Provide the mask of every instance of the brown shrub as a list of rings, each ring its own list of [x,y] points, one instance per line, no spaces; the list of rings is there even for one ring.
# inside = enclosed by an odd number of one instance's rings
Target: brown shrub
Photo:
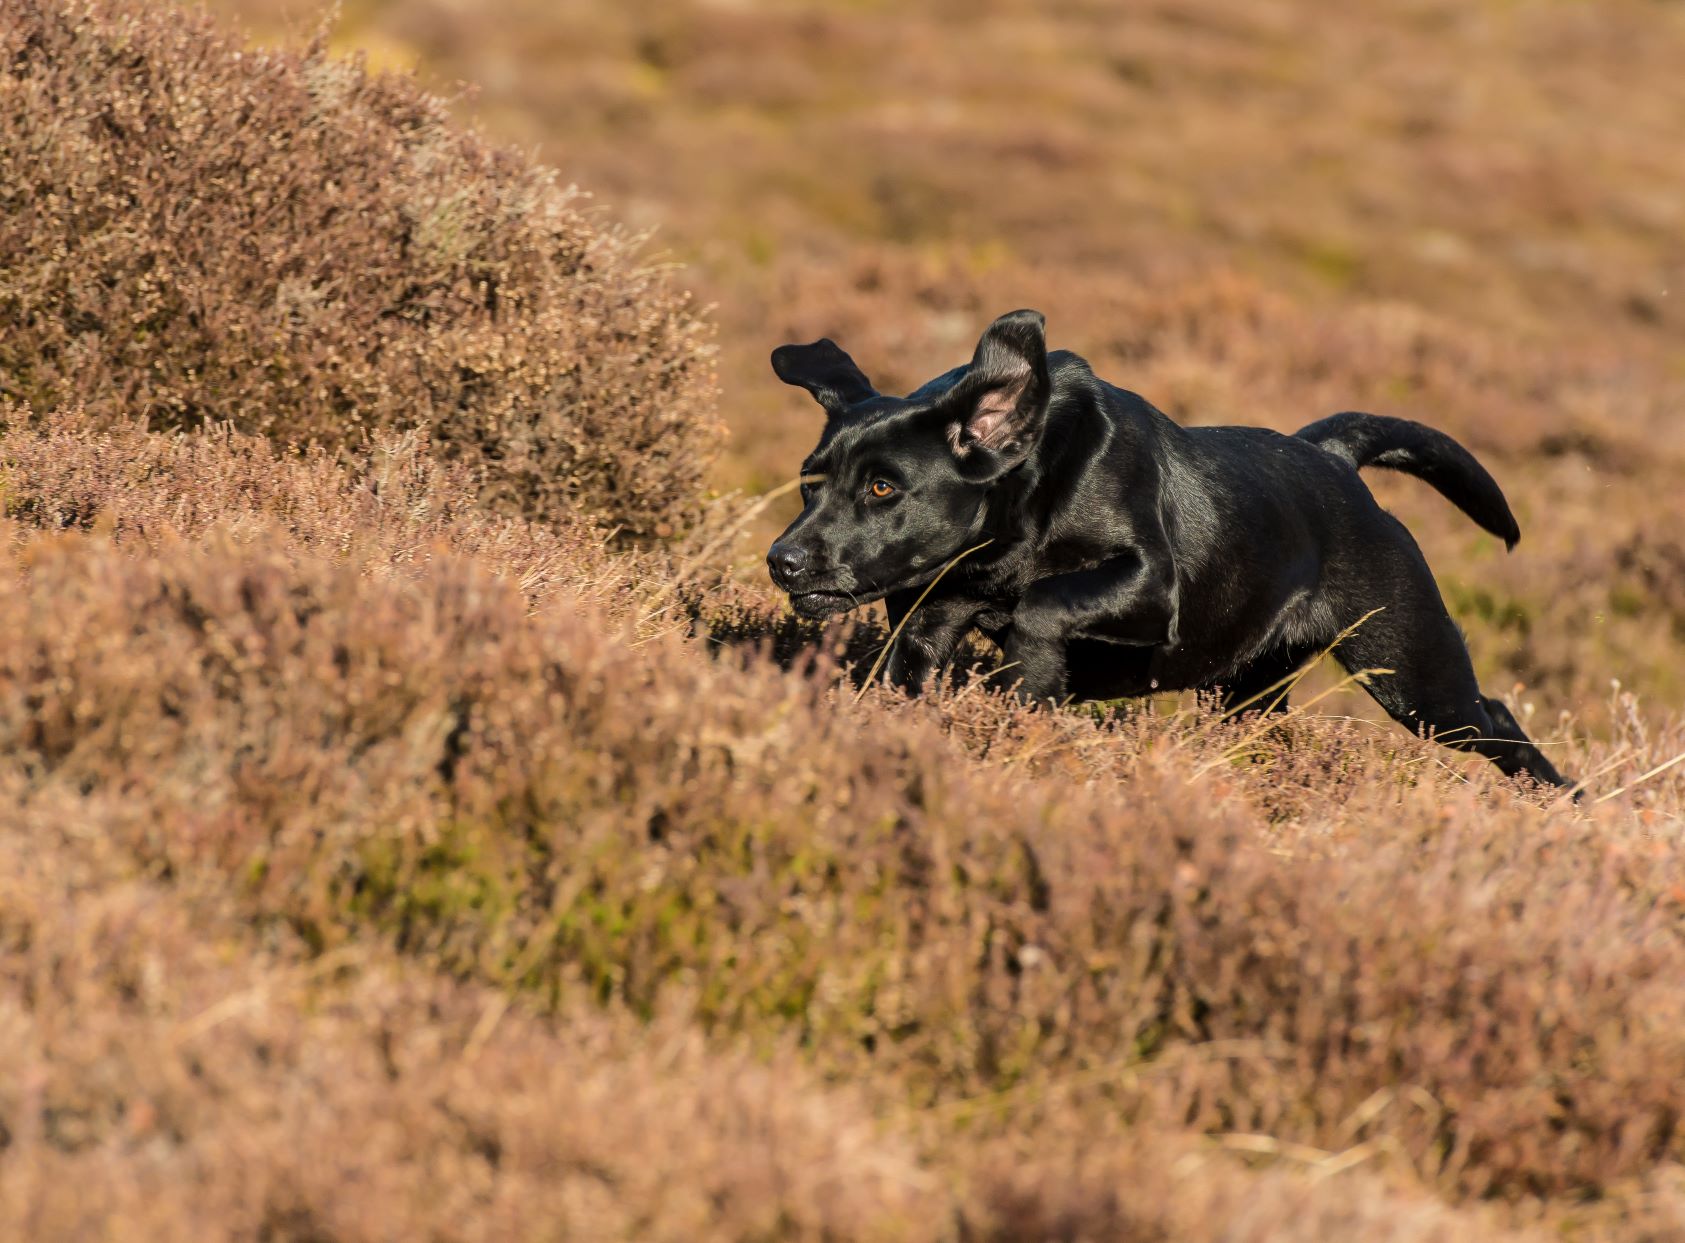
[[[155,427],[196,427],[219,422],[284,440],[355,446],[371,429],[421,429],[452,458],[479,466],[483,499],[540,518],[578,501],[634,533],[665,532],[693,517],[701,478],[716,443],[709,341],[692,303],[638,257],[637,241],[586,212],[547,172],[450,125],[443,105],[407,81],[326,56],[325,50],[254,54],[214,32],[203,19],[128,0],[22,0],[0,19],[0,394],[44,408],[78,403],[102,421],[139,416]]]
[[[1124,1240],[1151,1243],[1210,1240],[1214,1243],[1288,1243],[1293,1240],[1372,1240],[1394,1243],[1508,1240],[1543,1237],[1506,1230],[1502,1215],[1477,1208],[1456,1209],[1361,1174],[1330,1180],[1326,1156],[1308,1151],[1266,1170],[1243,1174],[1233,1167],[1231,1157],[1174,1132],[1141,1126],[1118,1138],[1092,1126],[1079,1128],[1069,1118],[1030,1126],[1015,1140],[984,1145],[973,1161],[978,1185],[965,1224],[978,1223],[977,1237],[1008,1243],[1023,1240]]]
[[[1419,1178],[1452,1194],[1552,1195],[1605,1190],[1682,1154],[1676,1122],[1685,1108],[1685,944],[1667,898],[1678,850],[1628,820],[1549,813],[1426,771],[1401,787],[1376,741],[1344,777],[1357,809],[1331,843],[1317,824],[1264,841],[1225,738],[1167,725],[1157,746],[1114,760],[1114,778],[1083,789],[1054,770],[1037,782],[1022,753],[975,766],[917,710],[852,709],[816,684],[760,665],[707,664],[670,637],[630,647],[561,602],[533,617],[519,592],[469,561],[439,558],[406,580],[372,581],[357,570],[206,542],[178,554],[127,556],[77,535],[22,540],[13,551],[16,609],[0,644],[0,753],[25,806],[56,791],[98,791],[101,831],[150,870],[237,893],[247,915],[326,949],[383,938],[434,966],[528,991],[550,1005],[602,998],[647,1014],[683,995],[708,1030],[760,1036],[797,1030],[822,1066],[889,1077],[905,1102],[1072,1091],[1073,1106],[1337,1149],[1361,1141],[1389,1147]],[[1072,739],[1066,718],[1007,712],[1033,744]]]
[[[874,1109],[868,1092],[823,1086],[787,1044],[762,1055],[708,1044],[675,1013],[646,1026],[622,1014],[578,1010],[547,1020],[494,991],[449,981],[371,947],[314,959],[272,930],[255,938],[222,887],[136,878],[130,861],[82,826],[94,804],[72,797],[0,817],[0,1121],[0,1208],[11,1239],[249,1239],[360,1243],[410,1236],[448,1241],[536,1239],[1018,1243],[1026,1239],[1307,1239],[1470,1240],[1503,1237],[1491,1213],[1458,1212],[1351,1171],[1330,1179],[1307,1167],[1250,1172],[1186,1133],[1073,1125],[1069,1116],[1048,1116],[1008,1141]]]
[[[293,452],[225,426],[190,434],[149,432],[137,421],[102,424],[79,412],[56,411],[0,430],[0,517],[12,519],[18,531],[99,530],[127,549],[158,553],[214,531],[238,545],[259,545],[271,553],[355,562],[372,573],[410,575],[436,555],[469,556],[517,584],[535,608],[558,590],[608,606],[620,604],[641,560],[631,553],[610,558],[601,532],[585,519],[564,514],[547,523],[489,513],[477,504],[473,472],[437,460],[417,433],[377,435],[369,451],[345,460],[316,446]]]
[[[283,939],[281,953],[256,949],[250,929],[208,890],[191,906],[46,815],[23,821],[9,813],[0,829],[0,1054],[0,1207],[9,1239],[312,1240],[352,1243],[408,1237],[456,1241],[573,1238],[611,1240],[936,1239],[933,1191],[907,1138],[881,1135],[857,1094],[823,1089],[785,1053],[769,1063],[741,1052],[719,1054],[675,1021],[648,1031],[626,1018],[582,1012],[558,1024],[536,1020],[493,992],[455,984],[372,952],[309,960]]]

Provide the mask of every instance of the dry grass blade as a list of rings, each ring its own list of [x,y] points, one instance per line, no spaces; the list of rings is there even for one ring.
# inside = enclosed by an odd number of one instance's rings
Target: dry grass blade
[[[1600,777],[1623,766],[1636,753],[1632,747],[1622,747],[1616,751],[1603,763],[1563,790],[1551,803],[1553,807],[1570,805]],[[1534,744],[1542,749],[1552,745],[1559,746],[1563,744],[1560,740],[1536,740]]]
[[[697,549],[663,579],[654,597],[645,601],[645,609],[639,624],[645,626],[669,610],[682,590],[696,581],[698,574],[715,572],[718,554],[774,503],[803,485],[808,477],[788,481],[761,495],[707,537]]]
[[[1594,805],[1608,801],[1621,795],[1685,762],[1685,751],[1647,771],[1631,782],[1594,800]]]
[[[1191,778],[1201,776],[1215,768],[1245,756],[1252,743],[1283,724],[1305,713],[1308,709],[1354,685],[1365,685],[1370,677],[1389,675],[1394,671],[1383,667],[1353,671],[1328,688],[1279,716],[1266,715],[1237,742],[1225,749],[1214,759],[1196,767]]]
[[[873,683],[906,625],[931,592],[942,580],[949,571],[967,557],[992,543],[991,539],[960,552],[945,565],[919,595],[912,606],[894,628],[878,654],[871,668],[855,696],[855,702],[859,701]]]
[[[1313,1146],[1286,1141],[1264,1134],[1230,1132],[1216,1135],[1213,1139],[1223,1148],[1230,1151],[1287,1158],[1310,1166],[1321,1166],[1335,1158],[1337,1154]]]
[[[1332,654],[1340,644],[1357,632],[1369,619],[1386,610],[1381,606],[1368,612],[1344,629],[1316,656],[1302,663],[1296,670],[1257,693],[1226,709],[1222,715],[1225,719],[1241,714],[1267,697],[1275,696],[1263,710],[1267,713],[1288,694],[1323,660]]]

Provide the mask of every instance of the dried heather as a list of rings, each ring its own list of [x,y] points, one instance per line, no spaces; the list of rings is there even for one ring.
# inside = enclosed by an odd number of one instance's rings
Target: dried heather
[[[284,441],[357,446],[370,431],[420,429],[451,458],[478,466],[484,501],[541,518],[579,502],[633,533],[666,533],[691,519],[716,438],[709,336],[689,298],[639,256],[638,241],[586,210],[550,173],[451,124],[443,104],[401,77],[377,75],[315,47],[303,52],[249,52],[198,17],[131,0],[20,0],[0,14],[0,394],[44,409],[76,403],[102,421],[139,416],[156,428],[229,424]]]

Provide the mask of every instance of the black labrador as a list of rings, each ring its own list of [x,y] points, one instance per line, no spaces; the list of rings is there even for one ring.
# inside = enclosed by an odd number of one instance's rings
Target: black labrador
[[[1520,533],[1499,486],[1470,453],[1446,435],[1414,422],[1359,413],[1335,414],[1290,436],[1249,427],[1182,428],[1139,396],[1101,381],[1074,353],[1046,351],[1043,315],[1022,309],[990,324],[970,361],[901,398],[881,395],[833,341],[783,346],[771,356],[778,377],[808,390],[828,415],[818,446],[802,465],[804,509],[768,552],[771,576],[801,614],[816,618],[884,598],[891,625],[906,623],[889,657],[889,677],[915,690],[948,663],[973,628],[995,640],[1006,658],[998,677],[1026,700],[1110,699],[1167,690],[1221,688],[1226,706],[1284,704],[1280,692],[1260,698],[1361,619],[1334,654],[1347,670],[1385,669],[1366,688],[1397,722],[1543,783],[1567,785],[1502,703],[1481,694],[1461,634],[1448,614],[1429,568],[1407,528],[1375,502],[1357,469],[1377,465],[1416,475],[1512,548]]]

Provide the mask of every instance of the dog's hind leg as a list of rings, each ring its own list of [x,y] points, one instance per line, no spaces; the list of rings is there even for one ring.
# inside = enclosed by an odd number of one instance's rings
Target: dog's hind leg
[[[1542,784],[1565,787],[1570,784],[1529,739],[1504,704],[1481,694],[1461,634],[1449,617],[1424,564],[1412,598],[1371,617],[1335,650],[1336,659],[1350,672],[1386,669],[1366,679],[1366,689],[1394,720],[1449,747],[1483,755],[1508,776],[1527,776]]]
[[[1225,715],[1252,712],[1282,713],[1287,712],[1291,678],[1315,653],[1284,647],[1260,655],[1222,684],[1222,705]]]
[[[1512,756],[1521,759],[1517,769],[1543,784],[1570,787],[1579,784],[1562,775],[1531,741],[1508,708],[1501,700],[1483,697],[1483,704],[1492,723],[1492,735],[1503,743],[1508,743],[1512,750]],[[1504,771],[1510,772],[1502,760],[1495,760]]]

